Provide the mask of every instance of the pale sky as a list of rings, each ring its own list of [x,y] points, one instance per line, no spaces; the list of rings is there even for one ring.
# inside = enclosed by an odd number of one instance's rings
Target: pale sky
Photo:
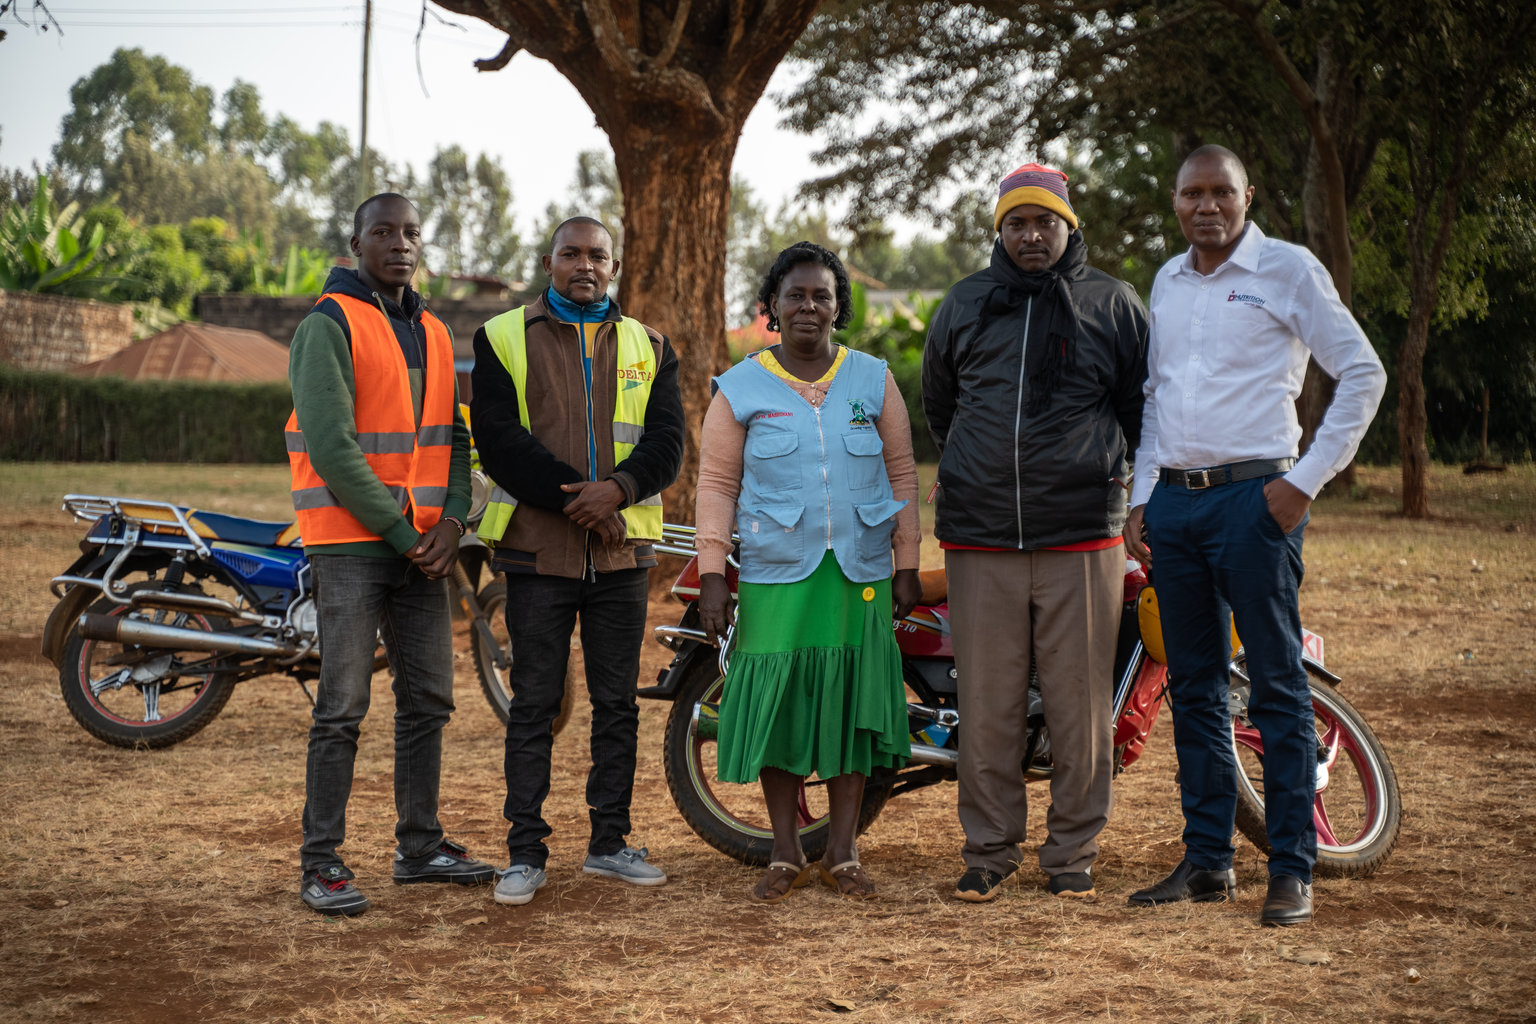
[[[0,21],[8,36],[0,45],[0,164],[30,170],[34,161],[45,167],[69,104],[69,89],[121,47],[136,47],[188,69],[195,80],[221,95],[238,78],[255,84],[269,119],[283,113],[310,131],[325,119],[345,126],[355,146],[359,133],[363,0],[131,0],[50,0],[49,6],[64,32],[29,30],[7,14]],[[548,202],[564,198],[574,175],[576,154],[585,149],[609,150],[607,141],[574,88],[547,63],[522,52],[501,72],[478,73],[471,61],[498,53],[504,37],[485,23],[428,8],[460,29],[443,24],[430,14],[420,49],[421,77],[417,74],[415,37],[421,11],[421,0],[375,0],[370,62],[369,144],[395,163],[409,162],[420,174],[438,147],[457,143],[471,155],[484,151],[496,156],[511,178],[517,225],[526,234]],[[810,159],[816,140],[777,128],[778,115],[769,97],[787,81],[781,71],[747,122],[736,155],[736,169],[772,211],[816,170]],[[30,22],[32,0],[18,0],[17,7]]]

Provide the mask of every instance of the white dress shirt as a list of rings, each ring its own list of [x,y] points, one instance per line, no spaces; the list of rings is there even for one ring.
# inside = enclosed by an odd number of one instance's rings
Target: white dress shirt
[[[1154,280],[1150,308],[1149,372],[1140,445],[1136,453],[1131,505],[1146,503],[1161,468],[1196,469],[1255,459],[1296,457],[1301,431],[1294,404],[1302,385],[1309,354],[1338,382],[1335,395],[1307,453],[1286,475],[1286,480],[1311,497],[1353,457],[1385,390],[1386,372],[1360,327],[1341,300],[1324,266],[1304,247],[1268,238],[1251,222],[1230,257],[1209,276],[1196,272],[1192,250],[1165,263]]]

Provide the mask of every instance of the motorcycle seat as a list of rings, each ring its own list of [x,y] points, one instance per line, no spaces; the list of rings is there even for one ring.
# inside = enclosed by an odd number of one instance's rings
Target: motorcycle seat
[[[295,523],[261,521],[204,511],[188,510],[188,519],[200,536],[225,542],[266,546],[283,546],[283,534],[294,527]]]
[[[921,592],[920,603],[926,605],[935,605],[943,603],[947,600],[947,578],[944,568],[928,570],[919,570],[919,577]]]

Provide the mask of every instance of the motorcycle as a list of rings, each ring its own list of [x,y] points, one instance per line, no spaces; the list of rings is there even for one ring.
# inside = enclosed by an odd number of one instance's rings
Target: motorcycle
[[[308,682],[319,677],[320,653],[311,573],[295,523],[259,521],[144,499],[74,494],[65,496],[62,509],[90,524],[80,544],[82,555],[51,584],[58,601],[45,625],[41,652],[59,668],[62,695],[71,714],[84,729],[107,743],[128,748],[164,748],[193,736],[219,714],[239,681],[277,673],[295,679],[313,704]],[[500,578],[479,586],[489,555],[471,532],[465,535],[453,573],[455,594],[470,629],[473,660],[484,696],[504,723],[510,698],[511,651],[504,624],[505,584]],[[381,646],[374,669],[388,666]]]
[[[675,653],[654,686],[639,689],[640,696],[673,702],[664,733],[664,770],[671,795],[685,822],[709,845],[747,865],[766,866],[773,836],[758,787],[717,782],[715,755],[719,708],[731,643],[730,635],[718,649],[698,626],[699,574],[692,527],[667,525],[660,551],[687,559],[671,590],[686,606],[677,625],[656,627],[656,639]],[[1325,667],[1323,637],[1304,629],[1304,663],[1311,687],[1317,742],[1315,818],[1318,838],[1316,872],[1323,877],[1366,877],[1390,855],[1401,828],[1401,801],[1396,775],[1384,748],[1359,712],[1337,691],[1341,679]],[[893,624],[902,659],[912,751],[908,766],[869,777],[857,823],[860,834],[871,825],[892,797],[956,778],[961,738],[961,714],[943,570],[920,573],[924,595],[909,615]],[[1114,688],[1114,774],[1129,768],[1141,755],[1167,692],[1167,672],[1156,615],[1155,592],[1138,562],[1127,561],[1114,676],[1103,684]],[[1236,829],[1261,851],[1270,852],[1264,818],[1263,743],[1247,712],[1250,688],[1243,649],[1235,642],[1229,668],[1233,747],[1239,763]],[[1026,755],[1020,768],[1029,782],[1048,780],[1053,770],[1051,739],[1045,726],[1038,677],[1031,671]],[[801,788],[798,821],[805,855],[814,861],[823,856],[829,829],[824,783],[808,779]],[[729,558],[726,579],[734,596],[740,563]]]

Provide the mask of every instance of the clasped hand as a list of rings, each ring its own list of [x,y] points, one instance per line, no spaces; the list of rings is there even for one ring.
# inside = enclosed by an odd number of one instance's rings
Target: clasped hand
[[[627,537],[627,529],[619,510],[626,497],[624,490],[617,482],[610,479],[599,481],[583,481],[561,485],[561,490],[576,495],[563,509],[568,518],[583,528],[595,532],[605,546],[612,548],[622,547]]]
[[[442,520],[421,535],[417,543],[406,552],[406,556],[430,579],[441,579],[451,575],[459,545],[459,535],[457,527],[447,520]]]

